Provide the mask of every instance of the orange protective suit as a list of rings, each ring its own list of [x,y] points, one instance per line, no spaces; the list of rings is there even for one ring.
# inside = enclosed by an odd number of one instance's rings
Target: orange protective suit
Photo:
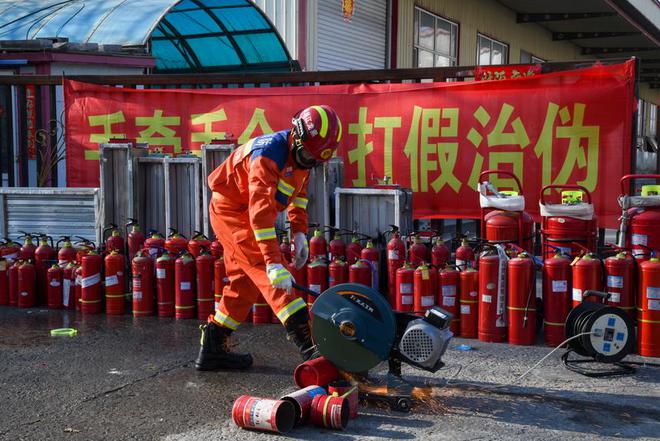
[[[218,324],[233,330],[247,317],[260,292],[283,324],[294,313],[307,306],[303,300],[281,289],[273,289],[266,272],[266,264],[283,263],[274,226],[278,212],[288,208],[288,216],[293,234],[300,232],[307,233],[306,190],[310,171],[297,168],[290,152],[288,139],[290,131],[286,130],[252,139],[238,148],[217,168],[209,176],[208,183],[213,193],[209,210],[213,230],[223,246],[227,275],[230,283],[225,286],[220,304],[212,320]]]

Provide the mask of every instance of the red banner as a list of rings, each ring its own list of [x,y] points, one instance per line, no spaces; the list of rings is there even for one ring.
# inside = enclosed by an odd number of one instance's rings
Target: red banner
[[[601,225],[614,226],[620,212],[617,202],[619,176],[630,172],[632,127],[634,103],[634,63],[625,63],[507,80],[453,83],[342,85],[307,87],[184,90],[141,90],[100,86],[65,80],[67,165],[68,186],[98,186],[98,144],[112,138],[133,138],[176,154],[184,150],[199,151],[201,144],[232,133],[242,142],[260,134],[290,127],[291,115],[310,104],[329,104],[337,110],[343,124],[343,137],[339,152],[345,163],[345,186],[369,187],[387,175],[395,183],[414,190],[414,215],[419,218],[466,218],[479,216],[478,196],[475,190],[480,171],[499,168],[514,172],[523,183],[527,211],[538,215],[538,193],[543,184],[580,184],[591,190]],[[492,178],[492,182],[500,189],[513,188],[512,180]]]

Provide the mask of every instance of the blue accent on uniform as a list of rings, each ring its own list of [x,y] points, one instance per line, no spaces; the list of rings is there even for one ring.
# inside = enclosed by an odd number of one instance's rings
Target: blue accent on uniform
[[[277,190],[275,196],[276,201],[285,206],[285,207],[289,205],[289,201],[288,196],[281,192],[282,191]]]
[[[274,133],[260,136],[255,139],[252,145],[251,154],[251,159],[252,161],[261,156],[268,158],[275,162],[280,171],[284,168],[288,158],[289,152],[289,146],[288,142],[289,130],[284,130]]]
[[[609,352],[611,351],[611,347],[610,343],[604,343],[603,346],[603,351],[605,352]]]
[[[616,318],[612,317],[608,319],[608,326],[611,327],[615,326],[616,322]]]
[[[619,341],[623,341],[624,339],[624,333],[620,332],[617,332],[616,336],[616,340]]]

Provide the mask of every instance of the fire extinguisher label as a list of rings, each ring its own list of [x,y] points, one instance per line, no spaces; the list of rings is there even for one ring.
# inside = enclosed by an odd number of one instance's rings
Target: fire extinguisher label
[[[6,261],[2,260],[4,261],[0,261],[0,271],[6,271]]]
[[[457,259],[456,259],[455,263],[458,268],[464,269],[467,262],[465,260]]]
[[[621,294],[618,292],[608,292],[608,293],[610,296],[608,300],[609,303],[620,303]]]
[[[554,292],[558,292],[563,293],[568,291],[568,281],[566,280],[553,280],[552,283],[552,291]]]
[[[114,286],[119,284],[119,281],[117,275],[113,275],[111,276],[107,276],[105,279],[105,283],[106,287]]]
[[[391,260],[399,260],[399,250],[395,249],[391,250],[388,250],[388,259]]]
[[[455,297],[443,297],[443,306],[450,306],[450,307],[455,305]]]
[[[189,282],[180,282],[180,290],[190,290],[191,288],[191,283]]]
[[[492,297],[491,295],[483,294],[482,297],[482,301],[485,303],[492,303]]]
[[[413,303],[413,296],[411,295],[403,295],[401,298],[401,304],[404,305],[412,305]]]
[[[321,289],[321,285],[314,284],[310,284],[309,287],[310,290],[316,293],[319,293],[320,295]]]
[[[660,310],[660,300],[648,300],[648,310],[653,310],[655,311]]]
[[[611,275],[607,276],[607,286],[613,288],[623,288],[623,277],[621,276],[616,276]]]
[[[577,288],[573,288],[572,291],[572,299],[575,301],[582,301],[582,290]]]
[[[429,273],[428,269],[423,269],[421,273],[422,273],[422,279],[425,280],[429,280]]]
[[[631,239],[632,245],[642,245],[647,246],[648,242],[648,237],[647,235],[637,234],[632,234],[632,238]]]
[[[3,257],[10,263],[18,257],[18,253],[14,253],[6,255]]]
[[[101,275],[102,274],[99,273],[92,275],[85,278],[82,278],[81,283],[82,288],[84,288],[92,286],[100,282],[101,280]]]
[[[470,305],[461,305],[460,309],[460,313],[464,315],[470,314]]]
[[[647,290],[646,295],[648,299],[660,299],[660,288],[658,287],[647,287]]]
[[[401,283],[400,286],[400,290],[401,294],[412,294],[413,292],[413,284],[411,283]]]
[[[153,248],[149,248],[148,251],[150,255],[152,257],[158,254],[159,250],[158,248],[152,247]]]
[[[275,428],[272,422],[272,418],[274,407],[278,402],[274,400],[260,400],[255,402],[249,414],[250,422],[247,427],[252,427],[272,430]]]
[[[156,277],[159,279],[165,279],[166,277],[166,269],[164,268],[157,268],[156,271]]]
[[[59,287],[60,285],[60,284],[59,280],[53,279],[52,281],[51,279],[50,286],[55,287]]]
[[[434,296],[422,296],[421,299],[421,306],[423,307],[434,306],[435,302],[435,300]]]
[[[69,302],[69,294],[71,283],[72,282],[68,279],[64,279],[63,282],[63,303],[61,303],[65,306],[68,306]]]
[[[133,299],[139,301],[141,301],[143,296],[142,295],[142,291],[133,291]]]
[[[442,295],[445,296],[455,296],[456,294],[456,285],[445,285],[443,286],[442,287]]]

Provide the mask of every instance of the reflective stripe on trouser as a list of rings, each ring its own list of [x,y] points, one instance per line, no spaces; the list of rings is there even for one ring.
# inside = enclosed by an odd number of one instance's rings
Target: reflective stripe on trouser
[[[268,278],[264,261],[256,240],[252,231],[244,227],[249,225],[248,213],[223,210],[212,203],[210,209],[210,218],[213,229],[224,248],[224,255],[227,275],[229,282],[224,288],[222,297],[213,321],[224,326],[216,317],[226,316],[235,322],[240,323],[246,319],[253,305],[258,300],[259,292],[274,311],[282,311],[289,308],[283,315],[287,318],[293,313],[302,308],[295,309],[292,305],[298,298],[293,294],[288,294],[285,290],[273,288]],[[218,316],[219,311],[224,316]]]

